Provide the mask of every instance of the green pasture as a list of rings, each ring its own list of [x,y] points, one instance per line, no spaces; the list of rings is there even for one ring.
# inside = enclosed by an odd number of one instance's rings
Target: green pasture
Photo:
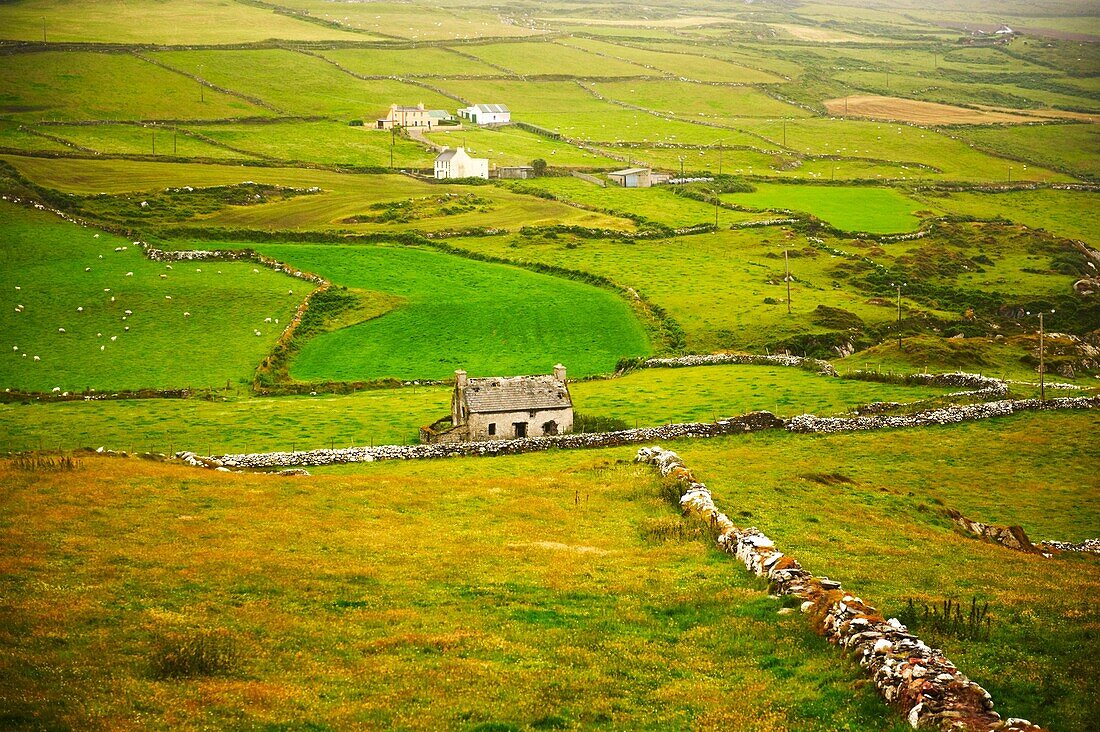
[[[765,44],[735,44],[718,41],[712,42],[695,43],[685,46],[681,38],[665,39],[630,43],[633,47],[641,49],[684,51],[705,58],[715,58],[727,61],[737,65],[761,70],[768,73],[796,78],[802,75],[806,69],[798,62],[789,59],[778,47]]]
[[[520,24],[504,22],[494,7],[478,7],[476,3],[463,7],[450,7],[418,3],[390,2],[350,3],[328,0],[280,0],[281,5],[324,21],[338,23],[342,26],[379,35],[387,40],[404,39],[419,41],[530,36],[540,33]]]
[[[39,151],[62,152],[72,150],[63,144],[44,138],[22,129],[19,122],[0,118],[0,147],[21,151]]]
[[[445,378],[461,367],[473,376],[542,373],[561,361],[577,376],[610,372],[620,358],[647,354],[648,340],[627,304],[614,293],[585,284],[512,267],[483,263],[416,248],[278,245],[270,244],[257,247],[264,253],[345,286],[388,293],[406,299],[403,305],[379,318],[316,337],[305,344],[291,365],[290,375],[299,380],[362,380],[386,377],[408,379]]]
[[[674,227],[684,227],[700,224],[713,224],[715,219],[715,206],[677,195],[668,186],[629,189],[610,183],[603,187],[575,178],[556,177],[535,179],[513,184],[513,188],[518,191],[535,189],[548,191],[561,200],[572,201],[589,206],[641,216],[648,220]],[[718,212],[719,226],[724,227],[759,217],[749,213],[721,208]]]
[[[210,144],[201,139],[180,133],[173,127],[159,126],[155,127],[126,124],[86,125],[42,126],[38,128],[45,133],[61,138],[81,147],[101,153],[112,154],[221,159],[254,159],[250,156]]]
[[[627,45],[592,39],[571,38],[564,42],[588,51],[630,61],[647,66],[677,77],[701,81],[712,81],[750,84],[782,82],[782,78],[767,72],[721,60],[698,56],[685,52],[656,51],[651,48],[640,49]]]
[[[255,726],[497,729],[682,728],[714,722],[745,730],[793,729],[829,720],[839,728],[899,732],[906,726],[877,696],[856,665],[812,632],[800,614],[783,615],[763,586],[685,525],[680,539],[678,512],[663,499],[652,469],[623,464],[633,449],[527,457],[371,466],[370,471],[302,478],[221,475],[179,466],[86,457],[73,473],[25,474],[5,462],[0,469],[9,496],[0,511],[6,603],[0,610],[9,718],[77,728],[126,726],[139,711],[147,725],[181,728]],[[229,640],[240,658],[223,675],[160,679],[154,671],[160,642],[200,637],[204,631]],[[46,669],[77,667],[81,672],[60,678]]]
[[[977,147],[992,150],[997,154],[1053,169],[1063,170],[1087,180],[1096,180],[1100,175],[1100,125],[1087,124],[1059,124],[1006,127],[984,127],[958,131],[961,137]],[[1026,177],[1026,168],[1020,172]]]
[[[644,161],[644,165],[679,174],[681,167],[687,176],[693,173],[713,174],[717,173],[743,175],[774,175],[777,168],[790,163],[792,156],[769,153],[759,149],[748,149],[741,147],[731,149],[724,146],[730,143],[723,130],[714,130],[718,139],[711,145],[704,147],[644,147],[624,146],[618,147],[604,146],[616,154],[628,156],[633,160]],[[739,140],[736,144],[767,144],[746,136],[743,142]],[[735,141],[740,136],[734,133]]]
[[[389,76],[397,74],[410,77],[427,76],[484,75],[499,76],[501,72],[494,67],[443,47],[424,46],[415,48],[373,49],[353,48],[329,49],[321,52],[324,57],[336,62],[354,72],[366,76]]]
[[[0,203],[0,228],[4,266],[0,267],[0,332],[5,333],[0,359],[0,383],[4,387],[37,391],[61,390],[212,387],[249,378],[257,364],[264,358],[311,285],[264,268],[254,273],[251,263],[175,263],[171,269],[145,259],[138,247],[128,240],[60,221],[52,215]]]
[[[621,162],[579,148],[566,142],[555,140],[523,130],[514,126],[497,128],[464,127],[460,130],[434,132],[426,136],[434,143],[450,147],[465,146],[469,154],[488,158],[491,164],[504,165],[528,165],[532,160],[543,159],[551,166],[557,167],[598,168],[620,168]]]
[[[202,90],[198,83],[127,54],[52,51],[39,53],[26,53],[7,56],[0,68],[0,112],[20,121],[53,120],[148,120],[189,118],[202,119],[268,115],[269,111],[240,99],[209,89]]]
[[[723,194],[722,199],[747,207],[765,209],[784,209],[809,213],[841,230],[882,234],[914,231],[919,227],[920,220],[913,212],[922,208],[919,203],[890,188],[882,188],[847,186],[829,186],[757,183],[754,192]]]
[[[575,112],[611,112],[615,109],[608,103],[600,100],[588,93],[574,81],[526,81],[518,79],[446,79],[434,81],[433,85],[440,87],[449,93],[475,103],[502,103],[509,107],[513,120],[529,121],[526,117],[533,113],[547,113],[555,111],[563,115]],[[452,103],[454,107],[463,106]]]
[[[948,212],[985,219],[1001,217],[1034,229],[1042,229],[1061,237],[1086,241],[1095,245],[1100,243],[1100,237],[1093,222],[1100,213],[1100,197],[1096,192],[1061,190],[1035,190],[1031,191],[1011,191],[993,194],[973,192],[924,192],[918,195],[930,205]]]
[[[628,81],[591,83],[592,87],[605,97],[678,117],[736,125],[736,119],[746,117],[808,117],[813,115],[801,108],[776,100],[754,87],[719,87],[666,80],[643,81],[632,80]]]
[[[353,127],[339,121],[289,122],[255,124],[192,126],[187,127],[220,143],[257,154],[281,160],[355,166],[390,167],[392,146],[394,168],[431,168],[435,155],[421,144],[373,127],[374,119],[368,119],[366,125]]]
[[[242,3],[228,3],[217,0],[159,0],[155,3],[139,0],[114,0],[109,3],[81,1],[78,6],[66,0],[22,0],[18,2],[0,4],[0,38],[24,41],[42,41],[44,31],[48,42],[85,42],[153,44],[246,43],[274,38],[301,40],[366,40],[371,37],[301,21],[263,8]]]
[[[552,264],[606,276],[619,284],[636,289],[669,313],[685,330],[688,350],[696,353],[732,348],[761,353],[767,345],[801,334],[827,332],[829,328],[814,323],[814,310],[820,305],[847,310],[871,325],[892,321],[896,314],[890,303],[874,304],[865,294],[847,285],[834,269],[839,259],[812,249],[804,240],[788,239],[778,227],[723,232],[655,241],[616,242],[610,241],[507,237],[450,240],[452,244],[473,251],[525,261]],[[784,245],[791,249],[792,294],[793,314],[787,315],[783,254]]]
[[[215,50],[211,51],[166,51],[157,53],[152,57],[183,72],[196,75],[220,86],[261,99],[289,114],[305,116],[322,116],[340,121],[363,120],[372,122],[387,113],[391,104],[416,104],[422,102],[430,108],[457,108],[455,101],[425,88],[389,79],[363,81],[316,57],[287,50]]]
[[[167,452],[188,448],[208,455],[234,452],[317,449],[332,446],[415,443],[419,428],[449,414],[452,389],[446,386],[420,386],[362,391],[356,394],[249,398],[244,387],[235,387],[213,399],[173,399],[0,405],[0,450],[75,448],[88,446],[133,451]],[[571,382],[570,387],[576,410],[582,414],[619,419],[631,427],[714,420],[762,409],[787,417],[806,412],[822,415],[836,414],[873,401],[914,401],[939,394],[945,390],[828,378],[797,369],[760,366],[711,366],[675,369],[642,369],[614,379]],[[548,370],[538,363],[536,371]]]
[[[586,77],[597,76],[604,77],[654,75],[658,73],[639,65],[612,58],[601,57],[570,45],[565,42],[549,43],[543,42],[494,44],[482,45],[462,50],[487,62],[507,69],[516,74],[524,76],[543,75]]]
[[[771,142],[810,155],[833,155],[843,158],[856,158],[924,165],[928,168],[914,168],[909,179],[941,178],[973,181],[978,180],[1003,181],[1011,177],[1017,180],[1052,181],[1068,180],[1066,176],[1034,166],[1022,171],[1019,164],[976,151],[948,132],[940,133],[927,129],[894,123],[830,119],[775,121],[742,120],[741,128],[759,135]]]

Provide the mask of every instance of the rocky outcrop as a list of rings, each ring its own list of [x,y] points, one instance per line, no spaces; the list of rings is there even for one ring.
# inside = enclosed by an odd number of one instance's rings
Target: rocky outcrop
[[[781,553],[772,540],[755,528],[741,529],[717,509],[705,484],[700,483],[675,453],[656,447],[640,449],[635,460],[656,466],[662,475],[677,482],[682,494],[680,503],[684,513],[707,523],[718,532],[717,547],[722,551],[737,557],[753,574],[768,580],[774,593],[802,598],[801,609],[809,615],[816,630],[833,643],[850,651],[869,675],[883,698],[903,715],[913,728],[1001,732],[1040,732],[1041,728],[1023,719],[1001,719],[988,692],[968,678],[938,650],[927,645],[896,619],[885,619],[874,607],[843,591],[839,582],[810,574],[794,559]]]
[[[1024,529],[1020,526],[1001,526],[979,522],[967,518],[954,509],[948,509],[947,514],[954,524],[967,533],[976,536],[982,540],[990,542],[1012,549],[1028,553],[1041,553],[1039,549],[1030,541]]]

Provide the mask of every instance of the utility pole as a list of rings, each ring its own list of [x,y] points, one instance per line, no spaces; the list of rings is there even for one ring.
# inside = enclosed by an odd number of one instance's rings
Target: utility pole
[[[151,127],[152,137],[152,155],[154,156],[156,155],[155,142],[155,127]]]
[[[1044,313],[1039,313],[1040,337],[1040,365],[1039,369],[1040,377],[1040,401],[1045,402],[1045,357],[1044,324]]]
[[[173,156],[177,156],[178,130],[179,129],[173,129]],[[228,390],[228,385],[227,388]]]
[[[718,229],[719,225],[719,205],[720,201],[719,196],[717,190],[713,192],[715,204],[715,221],[714,225],[716,230]]]
[[[200,64],[197,68],[199,78],[198,78],[200,89],[200,103],[204,103],[204,94],[205,84],[204,84],[201,76],[204,65]]]
[[[901,293],[904,283],[897,285],[897,342],[899,351],[902,351],[902,334],[901,330],[902,324]]]
[[[42,39],[43,43],[46,43],[46,19],[44,15],[42,18]]]
[[[787,123],[785,119],[783,122],[783,146],[786,147],[787,145]]]
[[[787,309],[789,315],[792,311],[791,304],[791,279],[790,272],[788,251],[786,247],[784,250],[785,268],[785,277],[787,292]]]
[[[679,156],[680,168],[680,177],[683,178],[684,176],[684,158],[683,156]]]
[[[721,177],[723,168],[723,148],[720,144],[719,147],[718,173]]]

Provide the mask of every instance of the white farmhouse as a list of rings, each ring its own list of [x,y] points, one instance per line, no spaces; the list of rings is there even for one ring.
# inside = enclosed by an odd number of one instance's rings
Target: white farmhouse
[[[474,158],[468,155],[462,146],[455,149],[445,148],[435,159],[434,175],[436,179],[448,179],[476,177],[485,179],[489,179],[489,160],[484,158]]]
[[[469,378],[464,370],[455,371],[456,380],[450,415],[429,427],[421,428],[421,440],[430,443],[510,439],[571,433],[573,428],[573,405],[567,384],[565,367],[557,363],[551,375],[508,377]]]
[[[478,125],[505,124],[510,123],[510,112],[507,106],[500,104],[478,104],[459,109],[457,113],[460,117]]]

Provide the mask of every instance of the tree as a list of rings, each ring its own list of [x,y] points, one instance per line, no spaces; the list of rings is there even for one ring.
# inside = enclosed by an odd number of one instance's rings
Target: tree
[[[531,166],[536,177],[540,177],[546,174],[547,167],[547,162],[540,158],[541,159],[536,159],[531,162]]]

